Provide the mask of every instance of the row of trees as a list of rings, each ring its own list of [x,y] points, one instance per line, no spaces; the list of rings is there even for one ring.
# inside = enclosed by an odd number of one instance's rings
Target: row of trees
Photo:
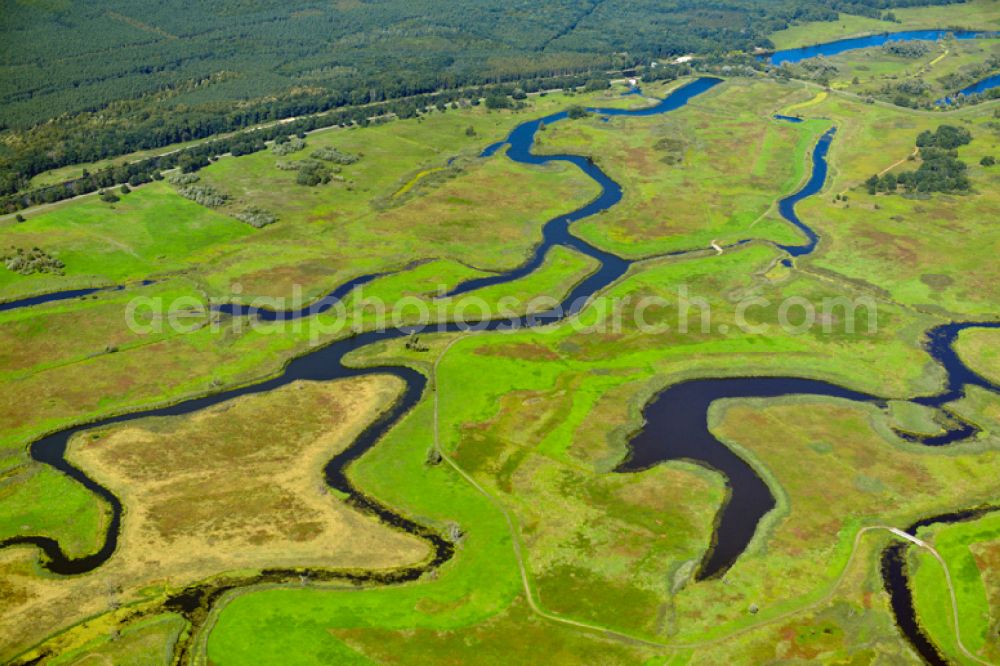
[[[331,120],[318,126],[337,124],[365,124],[371,117],[390,113],[402,118],[413,118],[430,105],[445,104],[461,99],[475,100],[498,91],[503,95],[513,94],[514,86],[507,84],[485,84],[463,89],[448,89],[433,93],[435,86],[430,84],[413,93],[409,88],[399,90],[413,95],[384,101],[385,91],[365,90],[318,95],[299,95],[225,111],[212,108],[202,110],[190,109],[178,114],[169,109],[142,114],[142,118],[125,123],[107,123],[93,132],[84,122],[74,126],[72,119],[50,124],[28,133],[7,153],[0,153],[0,195],[12,194],[26,188],[32,177],[49,170],[75,164],[91,162],[137,151],[154,149],[257,126],[284,119],[330,113]],[[586,74],[533,78],[517,82],[517,87],[526,94],[546,88],[584,85],[591,77]],[[242,134],[236,140],[226,140],[227,153],[246,154],[259,150],[266,135],[255,132]]]
[[[392,117],[409,118],[431,109],[450,108],[460,101],[466,104],[479,104],[482,96],[500,96],[509,101],[514,89],[509,86],[493,86],[463,91],[449,91],[407,99],[310,115],[295,120],[235,134],[229,137],[209,141],[167,154],[107,168],[91,173],[85,170],[80,177],[55,185],[0,197],[0,211],[9,213],[35,205],[54,202],[126,183],[135,186],[160,178],[162,171],[178,168],[185,173],[193,173],[206,166],[217,156],[228,153],[244,155],[265,149],[267,141],[290,142],[290,137],[304,136],[304,132],[327,127],[367,126],[374,118]],[[585,75],[521,82],[519,90],[532,92],[549,87],[581,87],[590,79]],[[305,185],[329,181],[329,174],[319,169],[302,176]]]

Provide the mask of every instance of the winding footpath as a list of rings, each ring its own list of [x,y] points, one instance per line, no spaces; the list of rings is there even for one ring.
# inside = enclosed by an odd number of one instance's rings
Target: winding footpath
[[[388,583],[412,580],[452,558],[455,545],[443,536],[371,498],[354,486],[347,473],[350,464],[372,447],[425,396],[428,377],[407,366],[349,367],[342,360],[364,346],[410,336],[412,328],[394,328],[366,332],[328,345],[291,361],[277,378],[168,406],[73,426],[41,438],[30,445],[31,458],[66,474],[106,501],[112,513],[102,545],[96,552],[79,557],[68,557],[56,540],[46,536],[18,536],[0,543],[0,547],[34,545],[44,553],[43,566],[54,573],[65,575],[88,573],[108,560],[117,548],[123,509],[120,499],[65,459],[70,438],[83,431],[145,418],[189,414],[239,396],[261,393],[301,380],[328,381],[374,374],[391,374],[405,381],[404,394],[348,447],[325,465],[326,483],[343,493],[351,506],[427,541],[434,551],[427,562],[365,579]],[[700,462],[722,473],[732,490],[731,499],[720,509],[713,548],[705,556],[696,575],[700,579],[722,575],[745,550],[763,517],[776,505],[771,490],[749,464],[710,433],[707,418],[709,407],[719,399],[813,394],[885,406],[886,400],[826,382],[796,377],[699,378],[668,387],[643,408],[646,425],[629,443],[630,455],[615,471],[632,473],[667,460],[686,459]],[[474,327],[483,332],[549,325],[576,315],[593,297],[626,274],[633,262],[597,248],[570,233],[572,223],[611,208],[622,199],[622,188],[587,157],[567,154],[537,155],[531,151],[539,128],[568,118],[565,112],[522,123],[505,140],[486,148],[482,157],[490,157],[506,147],[506,157],[520,163],[538,165],[561,162],[575,166],[601,186],[601,193],[594,201],[544,224],[542,242],[524,265],[506,273],[471,280],[458,286],[450,295],[462,294],[486,286],[508,283],[536,271],[553,245],[565,245],[598,261],[600,267],[575,286],[556,309],[533,315],[480,322]],[[942,393],[914,398],[917,403],[939,408],[963,396],[968,385],[1000,392],[1000,388],[970,370],[959,358],[953,347],[960,331],[974,327],[1000,328],[1000,324],[969,323],[947,324],[930,331],[927,351],[947,371],[948,381]],[[836,131],[832,128],[819,140],[812,154],[812,175],[801,189],[778,202],[781,215],[804,233],[804,244],[779,246],[791,258],[813,253],[821,238],[794,213],[797,202],[822,190],[827,176],[826,155]],[[651,106],[638,109],[589,109],[603,116],[646,117],[673,111],[723,82],[719,78],[703,77],[683,85]],[[254,310],[233,304],[217,308],[230,316],[254,316],[274,321],[308,317],[326,310],[377,275],[365,275],[340,286],[326,298],[302,310],[282,312]],[[207,591],[195,585],[167,602],[189,612],[217,598],[224,590]],[[926,445],[944,445],[976,434],[975,426],[961,422],[954,430],[930,437],[900,434]],[[451,322],[434,326],[426,332],[467,332],[470,325]],[[273,571],[274,579],[301,573]],[[465,479],[479,488],[476,482],[455,466]],[[327,571],[324,576],[348,575]],[[516,527],[505,510],[512,531]]]

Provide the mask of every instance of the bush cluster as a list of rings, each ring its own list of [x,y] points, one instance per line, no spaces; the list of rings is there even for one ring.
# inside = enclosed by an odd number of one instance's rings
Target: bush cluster
[[[916,140],[916,145],[921,148],[932,147],[947,149],[954,149],[969,144],[972,140],[972,136],[968,129],[949,125],[940,125],[934,133],[928,130],[921,133]]]
[[[168,182],[174,185],[180,186],[189,185],[200,181],[200,176],[195,173],[172,173],[167,178]]]
[[[320,160],[330,162],[341,165],[349,165],[354,163],[361,159],[359,155],[352,154],[343,152],[331,147],[323,147],[312,152],[311,157]]]
[[[272,152],[279,156],[285,156],[301,150],[306,147],[306,143],[303,139],[296,137],[288,137],[282,136],[277,139],[272,147]]]
[[[329,169],[322,164],[318,162],[310,160],[303,160],[299,162],[299,167],[296,182],[301,185],[312,186],[328,183],[332,179],[332,175]]]
[[[925,56],[930,50],[929,42],[925,41],[913,41],[911,42],[890,42],[882,46],[884,52],[888,54],[908,58],[917,58]]]
[[[178,189],[178,193],[182,196],[196,202],[201,205],[209,207],[218,207],[224,205],[230,198],[228,194],[223,193],[208,185],[189,185]]]
[[[62,275],[65,264],[38,247],[27,250],[23,248],[12,247],[0,257],[8,270],[24,275],[31,275],[35,273],[49,273]]]
[[[277,222],[277,216],[270,212],[264,209],[256,207],[249,207],[243,211],[236,213],[234,217],[256,228],[261,228]]]

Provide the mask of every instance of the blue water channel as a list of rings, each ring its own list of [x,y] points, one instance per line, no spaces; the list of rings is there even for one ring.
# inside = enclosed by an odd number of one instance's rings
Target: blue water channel
[[[832,57],[848,51],[881,46],[891,42],[922,41],[938,41],[952,34],[955,39],[966,40],[993,36],[997,33],[982,31],[918,30],[911,31],[889,32],[866,36],[843,39],[814,45],[777,51],[765,57],[770,64],[779,65],[786,63],[793,64],[816,56]]]

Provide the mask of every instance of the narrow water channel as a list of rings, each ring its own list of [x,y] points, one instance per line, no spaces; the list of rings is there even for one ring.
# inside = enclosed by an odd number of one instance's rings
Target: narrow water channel
[[[56,540],[39,535],[8,538],[0,547],[32,543],[45,553],[44,567],[63,575],[87,573],[104,563],[116,550],[123,510],[119,498],[65,460],[67,444],[75,434],[94,428],[145,418],[189,414],[237,397],[269,391],[298,380],[327,381],[373,374],[391,374],[405,381],[403,397],[324,468],[328,484],[344,493],[353,506],[429,542],[434,549],[433,568],[453,556],[454,545],[435,532],[368,497],[353,485],[346,472],[350,464],[377,443],[424,396],[427,380],[423,374],[404,366],[353,368],[343,365],[344,356],[365,346],[411,335],[409,327],[363,333],[320,348],[291,361],[280,376],[263,382],[161,408],[137,412],[64,429],[35,441],[30,447],[31,458],[69,475],[108,503],[112,515],[101,547],[94,553],[75,558],[66,555]],[[776,505],[772,492],[749,464],[709,433],[707,412],[714,401],[729,398],[766,398],[793,395],[815,395],[883,405],[886,399],[857,392],[831,383],[796,377],[701,378],[669,386],[644,407],[645,427],[629,442],[630,456],[615,470],[621,473],[636,472],[666,460],[691,460],[723,474],[731,492],[717,519],[712,549],[705,555],[697,574],[699,580],[721,575],[740,557],[753,537],[762,518]],[[624,275],[632,263],[575,237],[570,230],[571,223],[608,209],[621,201],[622,188],[588,158],[576,155],[535,155],[531,150],[539,127],[565,120],[565,112],[522,123],[504,140],[484,150],[483,157],[493,156],[506,146],[506,158],[527,164],[568,163],[580,169],[602,187],[598,198],[569,214],[557,216],[543,226],[543,240],[527,262],[508,273],[466,281],[451,293],[458,294],[524,277],[538,268],[553,245],[567,245],[599,262],[599,268],[575,287],[557,308],[537,315],[481,323],[480,329],[491,330],[548,324],[578,313],[588,299]],[[1000,323],[983,324],[974,322],[943,325],[929,332],[927,351],[947,371],[948,381],[943,393],[913,399],[921,404],[939,407],[962,396],[970,384],[1000,392],[1000,388],[968,369],[953,348],[959,332],[969,327],[1000,327]],[[795,214],[796,203],[822,190],[827,176],[826,155],[835,133],[833,128],[821,137],[813,152],[811,176],[802,189],[779,202],[779,213],[806,236],[804,244],[781,246],[792,257],[812,253],[821,238]],[[674,111],[721,83],[720,78],[702,77],[680,87],[654,105],[638,109],[590,109],[604,116],[644,117]],[[257,316],[271,321],[293,319],[318,314],[377,276],[365,275],[339,287],[326,298],[302,310],[283,312],[253,310],[234,304],[217,308],[232,316]],[[959,428],[939,437],[919,440],[926,444],[945,444],[973,434],[976,430]],[[907,586],[888,576],[885,580],[895,607]],[[433,329],[448,332],[466,331],[465,325],[450,323]]]

